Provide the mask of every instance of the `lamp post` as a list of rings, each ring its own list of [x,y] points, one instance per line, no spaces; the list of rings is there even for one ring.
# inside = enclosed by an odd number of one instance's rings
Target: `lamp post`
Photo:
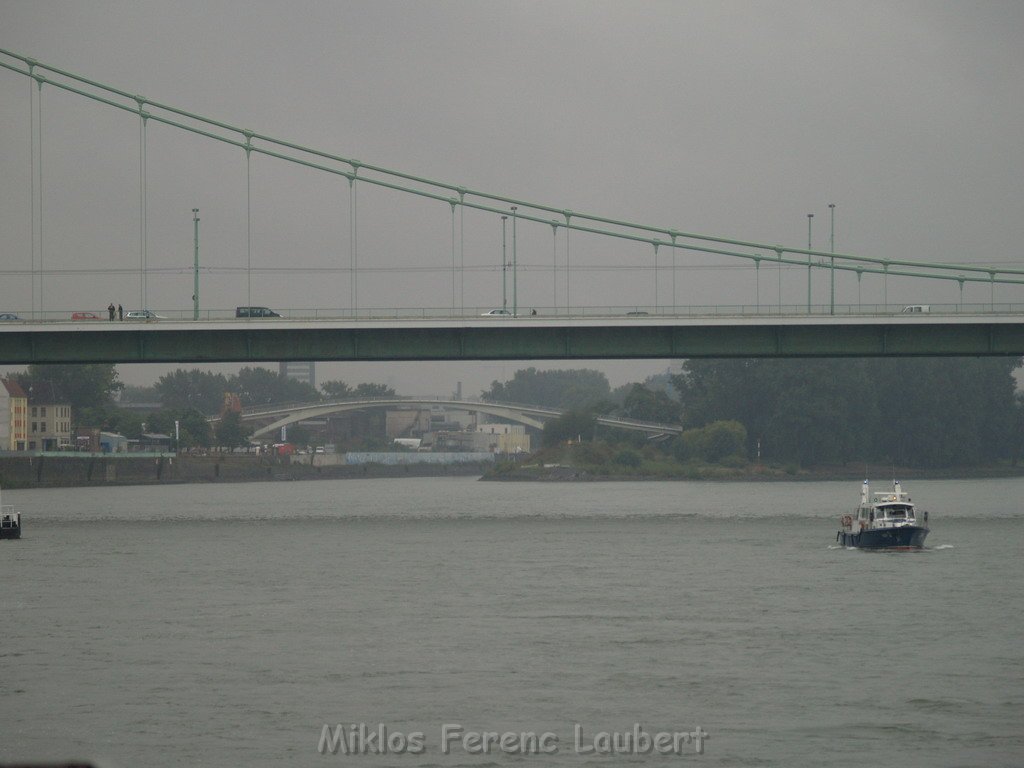
[[[508,217],[503,215],[501,218],[502,224],[502,309],[507,311],[507,300],[506,277],[507,269],[506,246],[506,222]]]
[[[517,306],[517,249],[516,226],[516,218],[517,206],[511,206],[512,218],[513,258],[512,256],[513,272],[513,317],[518,315]]]
[[[830,303],[830,314],[835,315],[835,283],[834,260],[834,213],[836,205],[831,202],[828,206],[830,210],[830,253],[833,254],[830,258],[831,263],[830,268],[830,282],[831,286]]]
[[[192,210],[194,217],[194,283],[193,304],[194,306],[193,317],[194,321],[199,319],[199,225],[198,208],[193,208]]]
[[[812,230],[812,220],[815,214],[811,213],[807,213],[808,223],[808,284],[807,307],[808,314],[811,313],[812,278],[812,264],[810,251],[812,246],[812,238],[811,234]]]

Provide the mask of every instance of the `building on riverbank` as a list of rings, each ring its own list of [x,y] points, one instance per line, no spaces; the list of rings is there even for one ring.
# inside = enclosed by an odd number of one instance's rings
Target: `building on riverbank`
[[[13,380],[1,379],[0,384],[0,450],[21,451],[26,449],[27,441],[28,415],[28,399],[26,394],[19,384]]]

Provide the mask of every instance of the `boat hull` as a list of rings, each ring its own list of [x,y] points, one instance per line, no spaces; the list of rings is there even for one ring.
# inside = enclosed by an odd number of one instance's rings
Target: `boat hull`
[[[840,530],[837,535],[837,541],[844,546],[867,549],[918,549],[922,548],[929,529],[924,527],[907,525],[898,527],[874,529],[861,531],[856,533]]]
[[[21,533],[21,529],[20,525],[15,527],[4,527],[0,528],[0,539],[20,539]]]

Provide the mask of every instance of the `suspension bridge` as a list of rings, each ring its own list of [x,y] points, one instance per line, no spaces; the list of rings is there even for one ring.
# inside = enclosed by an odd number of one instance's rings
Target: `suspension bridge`
[[[945,263],[813,249],[789,246],[707,235],[546,204],[399,171],[269,135],[145,97],[0,48],[0,76],[25,81],[23,141],[5,141],[4,153],[20,153],[25,198],[17,213],[5,211],[0,318],[0,363],[281,361],[288,360],[480,360],[885,355],[1024,355],[1024,269],[990,263]],[[78,178],[68,167],[87,160],[61,146],[53,122],[67,123],[71,103],[87,105],[105,116],[97,143],[110,139],[112,156],[121,164],[120,198],[135,195],[136,245],[105,254],[78,223],[82,197],[57,196]],[[190,210],[191,249],[180,246],[179,203],[168,205],[166,163],[185,165],[189,154],[179,155],[182,137],[236,173],[233,228],[201,262],[199,209]],[[266,222],[267,197],[296,194],[274,175],[284,168],[340,183],[328,194],[332,215],[309,223],[321,245],[304,254],[285,253]],[[160,317],[151,322],[106,322],[103,300],[82,300],[83,291],[109,291],[113,285],[120,296],[137,290],[138,306]],[[274,304],[283,317],[235,319],[233,305]],[[386,205],[394,200],[417,211],[409,234]],[[311,298],[304,306],[283,307],[265,297],[294,294],[297,286]],[[92,124],[79,116],[74,132],[88,135]],[[85,309],[102,318],[76,321]],[[203,300],[212,292],[220,308]],[[259,176],[275,180],[259,187]]]

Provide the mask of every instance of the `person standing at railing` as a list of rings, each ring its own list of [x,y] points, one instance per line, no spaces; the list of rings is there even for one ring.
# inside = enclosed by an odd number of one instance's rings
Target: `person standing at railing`
[[[108,318],[110,321],[114,320],[115,312],[115,307],[112,302],[108,306],[107,311],[108,309]]]
[[[122,305],[118,304],[117,309],[117,315],[119,320],[123,320],[123,309]]]

